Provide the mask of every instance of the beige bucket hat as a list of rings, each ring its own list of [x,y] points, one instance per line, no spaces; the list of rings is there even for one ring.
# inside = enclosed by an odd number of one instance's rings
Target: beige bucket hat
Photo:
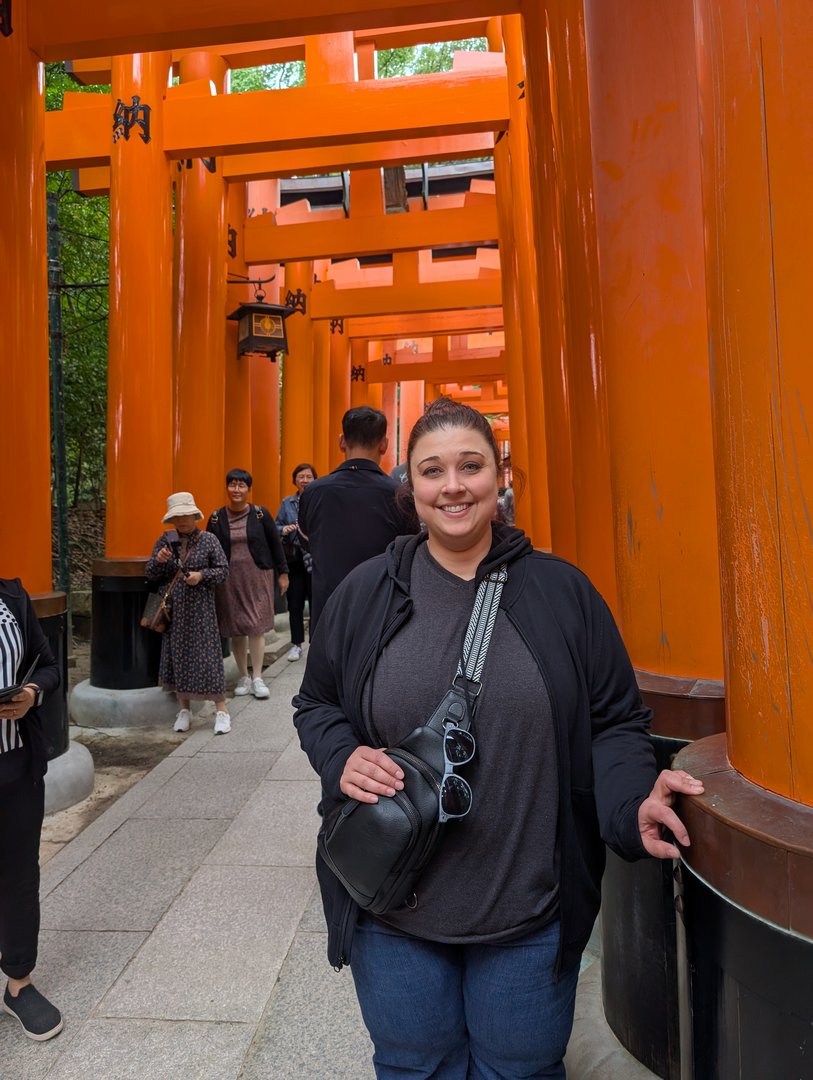
[[[174,517],[194,514],[199,521],[203,518],[203,514],[196,505],[193,495],[188,492],[177,492],[170,495],[167,500],[167,511],[162,520],[166,524]]]

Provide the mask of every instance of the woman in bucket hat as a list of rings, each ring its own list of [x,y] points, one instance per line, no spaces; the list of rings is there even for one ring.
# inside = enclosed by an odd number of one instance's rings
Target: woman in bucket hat
[[[191,700],[214,700],[217,709],[214,726],[215,735],[227,733],[231,728],[230,717],[226,707],[224,674],[221,643],[215,606],[215,586],[225,581],[228,574],[228,562],[219,541],[213,534],[201,531],[196,525],[203,517],[190,492],[178,492],[169,496],[163,522],[171,528],[158,538],[146,568],[146,577],[162,584],[168,583],[181,571],[171,593],[171,622],[163,638],[158,681],[165,690],[176,693],[180,707],[174,726],[175,732],[189,731],[191,720]]]

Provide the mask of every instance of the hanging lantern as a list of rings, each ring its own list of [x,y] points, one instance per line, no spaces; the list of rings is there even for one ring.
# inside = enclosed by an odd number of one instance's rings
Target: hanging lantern
[[[266,355],[272,362],[276,361],[279,354],[287,352],[287,339],[285,325],[286,318],[295,312],[299,307],[268,304],[264,302],[264,292],[257,286],[255,301],[242,303],[226,318],[238,322],[238,356],[254,354]]]

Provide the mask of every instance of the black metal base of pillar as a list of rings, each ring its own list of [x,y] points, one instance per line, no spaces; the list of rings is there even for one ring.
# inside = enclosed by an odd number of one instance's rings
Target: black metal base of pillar
[[[692,989],[694,1080],[782,1080],[813,1080],[813,942],[786,932],[730,904],[684,866],[684,894]]]
[[[631,865],[609,851],[602,889],[601,929],[602,947],[602,981],[604,1012],[610,1028],[625,1048],[655,1074],[665,1080],[680,1080],[680,1046],[678,1017],[675,919],[671,862],[644,860]],[[654,741],[659,768],[668,768],[675,753],[685,744],[679,741],[655,737]]]
[[[48,699],[39,711],[43,732],[46,742],[48,759],[52,760],[67,751],[70,743],[67,698],[67,598],[63,591],[32,596],[32,603],[40,624],[59,666],[61,685]]]
[[[161,643],[161,636],[141,627],[140,620],[149,592],[149,586],[144,575],[146,558],[123,560],[97,559],[93,565],[90,682],[92,686],[107,689],[130,690],[157,685]]]

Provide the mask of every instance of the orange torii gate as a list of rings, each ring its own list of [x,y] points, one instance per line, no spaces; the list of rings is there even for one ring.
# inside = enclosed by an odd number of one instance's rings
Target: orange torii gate
[[[227,121],[245,122],[244,106],[177,93],[163,100],[174,51],[318,35],[328,38],[429,20],[504,18],[487,29],[492,49],[503,44],[509,71],[508,114],[495,162],[507,360],[536,355],[509,375],[509,388],[522,378],[528,420],[544,412],[545,424],[527,424],[527,457],[535,472],[547,452],[553,549],[583,565],[614,603],[643,685],[656,708],[659,736],[704,735],[719,724],[720,678],[726,674],[728,735],[699,741],[686,759],[707,776],[708,798],[691,804],[696,842],[685,866],[688,931],[705,978],[750,1004],[744,1026],[696,989],[696,1076],[727,1075],[733,1055],[743,1076],[799,1072],[795,1036],[759,1041],[763,1028],[789,1033],[788,1008],[747,957],[727,954],[728,929],[759,945],[749,956],[777,950],[797,961],[810,945],[811,744],[803,707],[813,688],[809,662],[811,549],[806,514],[813,474],[806,420],[813,408],[804,296],[810,289],[808,188],[813,172],[808,116],[811,12],[796,0],[699,0],[692,6],[603,0],[312,0],[299,11],[272,10],[259,0],[235,0],[225,17],[221,6],[166,0],[159,28],[139,25],[141,6],[127,0],[101,12],[96,3],[14,0],[13,22],[0,3],[0,96],[20,106],[1,115],[0,232],[6,275],[0,294],[5,357],[0,369],[4,399],[25,404],[7,414],[0,445],[31,488],[26,537],[5,526],[0,541],[7,572],[21,573],[34,591],[50,589],[45,311],[44,170],[46,139],[37,61],[112,55],[113,100],[152,97],[154,145],[124,140],[101,151],[110,161],[111,216],[128,250],[159,261],[169,238],[167,154],[183,159],[216,149],[234,160],[283,153],[294,172],[297,153],[316,155],[327,124],[311,118],[304,134],[281,122],[282,151],[264,130],[239,147]],[[172,457],[161,438],[171,427],[171,318],[165,289],[146,272],[136,279],[146,325],[139,330],[121,262],[113,261],[111,339],[144,360],[134,374],[112,348],[111,464],[114,471],[136,444],[157,490],[172,476]],[[360,296],[394,286],[321,289],[319,322],[329,323],[339,292],[356,293],[344,334],[330,338],[330,370],[348,367],[348,351],[399,338],[394,326],[438,317],[416,292],[407,315],[379,314]],[[362,139],[348,110],[359,89],[342,84],[340,156],[361,174],[385,160],[371,151],[399,130],[392,118],[379,117],[378,141]],[[436,139],[419,92],[411,98],[416,138]],[[179,128],[204,103],[218,134],[213,148],[200,127]],[[123,409],[136,382],[154,410]],[[324,102],[328,92],[317,84],[289,101]],[[140,508],[145,520],[157,516],[159,496],[149,490]],[[136,195],[146,214],[138,229],[127,218]],[[657,993],[639,976],[633,989],[652,1000]],[[137,153],[144,184],[126,175]],[[720,516],[720,587],[714,512]],[[712,941],[703,929],[711,923],[724,928]],[[771,1041],[771,1062],[759,1056]],[[709,373],[709,338],[716,358]]]

